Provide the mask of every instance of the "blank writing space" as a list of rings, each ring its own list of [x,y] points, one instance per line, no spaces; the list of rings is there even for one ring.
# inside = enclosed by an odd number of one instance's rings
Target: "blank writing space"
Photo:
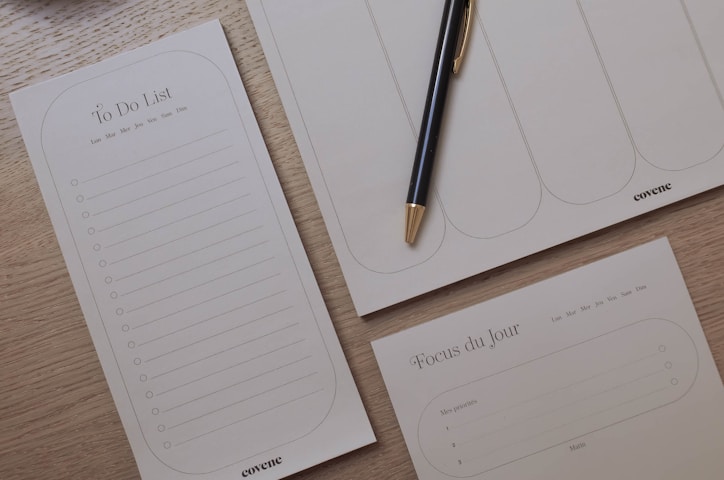
[[[721,30],[721,20],[724,16],[724,4],[707,0],[687,0],[682,3],[685,15],[692,25],[696,39],[701,48],[717,89],[717,94],[724,109],[724,99],[721,94],[724,89],[724,42],[719,41]]]
[[[724,111],[718,89],[710,67],[707,63],[694,25],[690,23],[685,4],[682,0],[592,0],[581,5],[620,103],[639,153],[654,166],[669,170],[682,170],[707,161],[719,154],[724,146]]]
[[[667,382],[663,375],[665,371],[663,365],[661,368],[609,387],[605,387],[593,393],[587,393],[579,398],[557,405],[551,406],[541,402],[537,407],[543,407],[540,412],[518,417],[512,414],[504,415],[502,421],[500,417],[488,419],[492,423],[504,423],[502,427],[491,429],[486,427],[486,433],[467,438],[461,433],[462,440],[455,443],[466,450],[463,460],[480,459],[503,448],[524,442],[555,430],[569,426],[579,420],[610,411],[629,403],[656,393],[668,387]],[[565,412],[566,420],[560,423],[558,414]],[[493,444],[492,449],[481,449],[481,445]],[[496,436],[493,442],[489,442],[490,436]],[[509,439],[507,444],[500,439]]]
[[[479,6],[480,19],[490,43],[491,51],[498,63],[503,81],[542,180],[549,191],[562,201],[578,204],[590,203],[614,194],[626,185],[634,171],[635,153],[613,94],[596,53],[595,47],[575,2],[567,0],[527,1],[518,2],[483,1]]]
[[[655,352],[625,363],[581,379],[572,382],[563,387],[557,388],[537,396],[518,402],[514,402],[505,408],[476,417],[471,418],[465,423],[457,425],[449,425],[449,430],[455,430],[466,427],[472,426],[472,424],[483,421],[491,417],[504,412],[508,412],[516,408],[524,406],[534,402],[540,402],[545,401],[556,395],[569,395],[574,387],[579,387],[588,382],[599,381],[603,376],[618,375],[622,370],[631,368],[661,353],[657,351]]]
[[[451,476],[470,476],[480,474],[626,420],[673,402],[684,396],[695,379],[697,368],[697,353],[689,336],[674,323],[660,319],[647,319],[529,361],[446,392],[434,399],[423,412],[418,433],[421,446],[426,459],[438,470]]]

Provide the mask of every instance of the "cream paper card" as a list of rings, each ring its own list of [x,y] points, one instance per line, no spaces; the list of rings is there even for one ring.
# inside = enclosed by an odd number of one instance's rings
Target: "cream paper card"
[[[404,207],[443,5],[443,0],[248,0],[248,5],[359,315],[363,315],[722,184],[724,180],[724,28],[724,3],[720,0],[477,0],[470,44],[459,77],[452,79],[430,200],[415,246],[404,243]]]
[[[662,239],[374,342],[373,347],[406,442],[420,479],[539,480],[607,479],[720,480],[724,466],[724,389],[685,285],[667,240]]]
[[[104,62],[11,94],[12,102],[75,289],[140,471],[144,479],[277,479],[375,441],[374,437],[281,190],[220,24],[214,21]]]

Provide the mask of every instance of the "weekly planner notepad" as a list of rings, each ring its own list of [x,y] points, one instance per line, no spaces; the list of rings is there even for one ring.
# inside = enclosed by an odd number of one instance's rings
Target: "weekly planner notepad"
[[[374,436],[303,249],[220,24],[211,22],[123,55],[13,94],[11,98],[40,186],[89,329],[143,479],[277,479],[375,441]]]
[[[374,350],[420,480],[467,478],[481,480],[607,480],[611,479],[720,480],[724,469],[724,389],[676,261],[665,238],[372,343]]]
[[[437,157],[431,197],[414,248],[404,243],[404,206],[444,0],[248,0],[249,7],[358,313],[365,314],[722,184],[724,180],[724,28],[724,3],[719,0],[477,0],[469,46],[460,75],[452,80]]]

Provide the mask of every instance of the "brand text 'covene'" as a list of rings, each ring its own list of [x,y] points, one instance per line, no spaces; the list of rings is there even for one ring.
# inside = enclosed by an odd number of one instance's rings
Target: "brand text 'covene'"
[[[633,196],[634,201],[639,201],[648,197],[651,196],[666,192],[672,189],[671,183],[667,183],[665,184],[654,188],[637,194]]]
[[[261,471],[269,469],[282,463],[282,457],[277,457],[261,463],[249,468],[242,471],[242,477],[248,477],[253,475]]]

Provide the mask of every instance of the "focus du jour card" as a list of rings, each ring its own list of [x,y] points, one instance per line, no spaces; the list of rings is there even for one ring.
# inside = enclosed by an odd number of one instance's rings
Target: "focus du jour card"
[[[373,347],[419,479],[538,480],[609,479],[720,480],[724,465],[724,389],[668,240],[662,239],[374,342]]]

